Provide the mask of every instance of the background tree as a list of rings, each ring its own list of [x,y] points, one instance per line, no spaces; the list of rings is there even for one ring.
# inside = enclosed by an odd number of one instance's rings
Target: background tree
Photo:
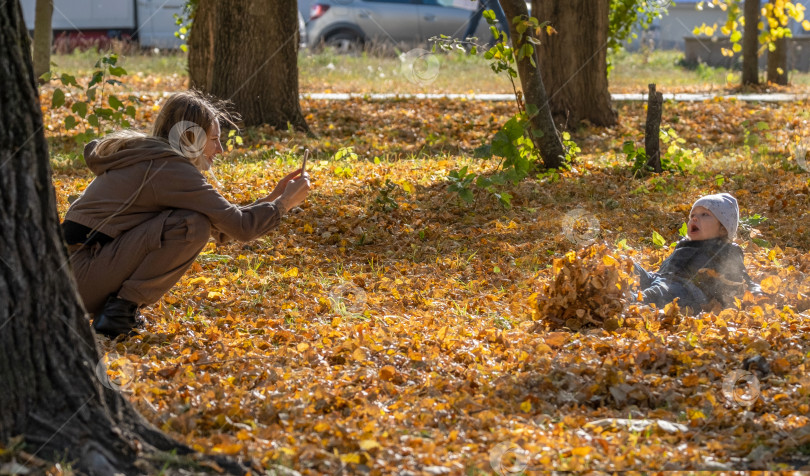
[[[768,23],[768,36],[767,81],[779,85],[788,85],[787,68],[787,38],[792,34],[788,27],[790,18],[785,12],[784,3],[782,0],[770,0],[769,4],[765,8],[765,17]]]
[[[189,77],[191,86],[203,90],[209,90],[213,76],[213,56],[215,36],[214,26],[216,22],[214,18],[216,11],[216,0],[189,0],[185,6],[188,17],[186,19],[189,30],[187,43],[188,49],[188,65]],[[204,4],[202,8],[199,8],[200,4]]]
[[[608,76],[610,68],[608,54],[620,50],[626,41],[636,37],[636,28],[646,29],[664,10],[655,6],[649,6],[646,0],[545,1],[533,0],[532,7],[534,16],[542,22],[548,21],[556,33],[543,41],[540,50],[541,63],[549,66],[542,71],[554,117],[569,127],[575,127],[580,120],[587,120],[595,125],[610,126],[617,123],[617,115],[611,106],[608,88]]]
[[[810,22],[804,20],[805,5],[786,0],[771,0],[760,8],[759,0],[708,0],[697,3],[697,8],[702,8],[707,4],[727,11],[727,19],[725,24],[708,26],[704,24],[694,30],[694,34],[701,35],[714,36],[718,30],[730,38],[732,45],[731,49],[724,49],[723,54],[730,57],[742,51],[743,61],[742,83],[746,85],[759,83],[758,72],[758,57],[762,52],[768,51],[767,68],[769,82],[783,85],[788,83],[788,51],[786,38],[790,38],[792,34],[790,27],[791,21],[800,22],[805,30],[810,29]],[[754,28],[744,28],[741,32],[740,27],[753,24]]]
[[[787,66],[787,38],[782,37],[774,40],[772,49],[769,49],[767,60],[767,81],[779,85],[788,85]]]
[[[611,126],[617,124],[617,113],[611,106],[610,94],[608,90],[607,52],[610,14],[610,0],[576,0],[550,1],[532,0],[533,15],[543,22],[548,21],[557,32],[543,38],[539,48],[542,78],[548,92],[552,112],[557,121],[573,127],[584,119],[598,126]]]
[[[39,458],[68,461],[83,473],[99,475],[157,473],[163,464],[154,458],[162,451],[191,456],[193,450],[173,441],[150,424],[116,391],[102,385],[95,372],[99,357],[94,338],[77,295],[59,230],[59,221],[39,100],[33,70],[29,38],[18,0],[0,3],[0,87],[4,104],[0,111],[0,250],[0,364],[0,442],[21,435],[27,451]],[[243,468],[227,460],[217,459],[218,464],[235,473],[244,473]]]
[[[758,67],[758,26],[760,18],[760,11],[759,0],[745,0],[744,5],[744,15],[743,46],[742,85],[754,85],[759,84]]]
[[[517,61],[517,70],[531,124],[533,142],[540,151],[545,167],[556,168],[564,163],[565,151],[554,123],[553,114],[572,126],[585,118],[598,125],[611,125],[616,123],[617,117],[610,104],[607,77],[608,72],[607,53],[609,48],[620,48],[623,41],[633,36],[632,25],[647,26],[657,13],[639,7],[645,0],[609,0],[587,1],[534,3],[535,23],[520,20],[529,17],[524,1],[500,0],[508,21]],[[563,39],[549,46],[559,34],[539,36],[544,29],[537,26],[541,20],[545,26],[550,16],[563,22],[558,27],[569,32]],[[597,25],[582,43],[576,39],[582,37],[582,24]],[[549,95],[545,77],[556,85],[556,89]],[[553,22],[545,31],[553,32]],[[539,46],[540,54],[534,50]]]
[[[300,108],[297,60],[299,38],[296,0],[199,0],[189,38],[189,74],[192,86],[224,99],[232,100],[247,126],[268,124],[285,130],[289,124],[297,130],[310,131]]]
[[[52,30],[53,0],[37,0],[35,7],[34,40],[33,53],[34,76],[41,83],[45,82],[39,78],[50,70],[50,56],[52,45]]]

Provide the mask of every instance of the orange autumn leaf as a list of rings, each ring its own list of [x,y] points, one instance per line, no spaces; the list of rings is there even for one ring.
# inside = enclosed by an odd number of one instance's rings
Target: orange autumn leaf
[[[777,276],[773,275],[765,278],[761,281],[760,285],[763,292],[770,294],[774,294],[778,292],[781,284],[781,279]]]
[[[567,333],[559,332],[553,332],[545,335],[545,343],[551,347],[562,347],[565,343],[569,336]]]
[[[689,387],[694,387],[698,385],[699,381],[699,375],[695,374],[690,374],[682,379],[682,382],[684,386]]]
[[[218,453],[228,455],[235,455],[240,453],[244,448],[243,444],[239,443],[235,443],[231,444],[224,444],[215,446],[210,450],[214,453]]]
[[[392,380],[396,374],[396,368],[390,365],[386,365],[381,368],[379,374],[381,380],[388,381]]]
[[[571,451],[574,456],[585,456],[589,454],[592,450],[592,448],[583,446],[584,447],[577,447],[572,449]]]

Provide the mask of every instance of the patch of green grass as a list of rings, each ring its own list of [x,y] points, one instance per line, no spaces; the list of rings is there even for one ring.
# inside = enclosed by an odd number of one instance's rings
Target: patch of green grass
[[[141,72],[145,75],[153,74],[158,75],[187,75],[187,54],[177,50],[145,50],[129,47],[115,47],[110,50],[119,54],[119,65],[125,68],[130,75]],[[70,53],[53,54],[50,61],[55,64],[54,69],[60,73],[64,72],[79,77],[88,76],[94,69],[95,63],[105,54],[110,51],[93,48],[82,51],[76,50]]]
[[[302,92],[325,92],[383,93],[388,92],[413,93],[512,93],[512,88],[506,76],[496,76],[491,70],[483,55],[471,56],[459,53],[429,52],[427,46],[421,56],[408,58],[395,52],[380,54],[365,52],[359,55],[339,55],[328,49],[321,52],[302,51],[299,57],[299,80]]]
[[[423,93],[512,93],[512,87],[506,76],[493,74],[482,52],[475,56],[458,53],[429,53],[416,60],[404,60],[403,52],[396,50],[377,51],[373,48],[357,55],[340,55],[329,49],[318,52],[302,49],[299,55],[299,84],[302,93],[336,92],[359,93],[384,93],[393,92],[414,94]],[[663,92],[719,92],[739,85],[739,71],[702,65],[690,68],[683,65],[684,53],[676,50],[657,50],[649,52],[631,52],[623,51],[610,55],[609,60],[613,67],[609,79],[611,92],[646,92],[648,83],[656,83]],[[130,74],[186,76],[187,56],[182,51],[157,51],[118,47],[112,49],[120,54],[120,63]],[[82,77],[87,76],[103,53],[95,49],[52,55],[56,70]],[[789,77],[792,85],[802,89],[810,84],[810,74],[791,71]]]
[[[703,91],[708,91],[725,88],[730,70],[699,65],[693,68],[683,66],[684,54],[677,50],[660,50],[647,53],[621,51],[610,56],[609,60],[613,66],[609,79],[611,92],[646,92],[648,84],[653,83],[657,84],[659,90],[666,91],[667,88],[685,88]]]
[[[353,56],[336,54],[332,51],[327,50],[318,53],[303,51],[299,57],[299,78],[302,92],[321,92],[325,91],[362,93],[383,92],[422,93],[512,93],[511,85],[505,76],[495,76],[482,54],[472,56],[455,53],[436,53],[431,60],[436,73],[420,83],[409,81],[406,74],[407,64],[394,54],[375,54],[367,52]],[[684,53],[677,50],[656,50],[648,53],[623,51],[610,55],[609,60],[613,67],[609,79],[611,92],[646,92],[649,83],[656,83],[662,91],[720,92],[739,85],[739,71],[700,64],[694,67],[683,66]],[[791,84],[799,87],[810,85],[810,74],[793,71],[790,75]],[[424,64],[414,63],[413,68],[428,67]]]

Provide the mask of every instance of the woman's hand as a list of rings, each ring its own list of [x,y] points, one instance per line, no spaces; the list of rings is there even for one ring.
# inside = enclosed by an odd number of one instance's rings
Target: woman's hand
[[[280,197],[284,192],[289,183],[299,177],[300,177],[302,171],[300,168],[290,173],[280,180],[272,192],[266,197],[265,197],[264,201],[273,201]]]
[[[284,190],[277,202],[283,214],[304,202],[308,194],[310,187],[310,183],[308,174],[306,174],[295,180],[286,181]],[[298,172],[300,173],[300,168]]]

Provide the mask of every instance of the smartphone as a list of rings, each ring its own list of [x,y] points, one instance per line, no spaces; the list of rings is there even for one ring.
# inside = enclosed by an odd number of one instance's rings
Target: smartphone
[[[301,168],[302,172],[301,171],[302,177],[306,172],[306,168],[309,155],[309,149],[306,149],[304,155]]]

